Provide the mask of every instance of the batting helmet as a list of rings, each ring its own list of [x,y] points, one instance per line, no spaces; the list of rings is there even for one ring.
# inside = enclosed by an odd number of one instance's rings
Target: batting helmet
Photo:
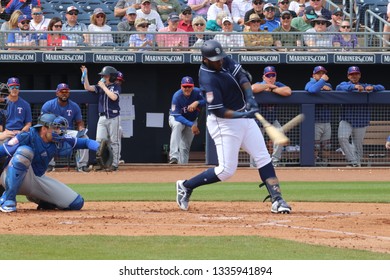
[[[118,76],[118,72],[114,67],[110,66],[105,66],[101,71],[99,74],[99,75],[104,76],[110,76],[109,80],[111,83],[115,82]]]
[[[222,46],[221,45],[218,41],[214,40],[208,40],[204,42],[204,43],[201,47],[201,52],[202,56],[210,60],[211,61],[217,61],[227,56],[227,55],[223,50]]]

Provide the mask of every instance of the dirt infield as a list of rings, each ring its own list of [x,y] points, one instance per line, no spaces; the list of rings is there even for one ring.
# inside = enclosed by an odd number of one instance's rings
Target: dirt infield
[[[0,223],[0,234],[10,234],[85,235],[89,234],[108,235],[127,235],[131,236],[170,235],[216,236],[227,235],[253,235],[293,240],[306,243],[325,245],[335,247],[367,250],[378,252],[390,253],[390,204],[340,203],[290,203],[294,211],[291,215],[276,215],[270,213],[270,203],[240,202],[192,202],[188,212],[180,211],[174,201],[170,202],[86,202],[82,211],[35,211],[35,205],[31,203],[20,203],[16,213],[3,214]],[[133,165],[124,167],[118,172],[113,173],[97,172],[86,174],[79,174],[75,172],[54,172],[49,175],[66,183],[114,183],[137,182],[172,182],[192,176],[207,168],[206,166],[175,167],[169,166],[143,166]],[[390,172],[386,169],[312,169],[287,168],[276,170],[281,181],[390,181]],[[230,181],[245,182],[258,182],[258,172],[253,168],[240,168]]]

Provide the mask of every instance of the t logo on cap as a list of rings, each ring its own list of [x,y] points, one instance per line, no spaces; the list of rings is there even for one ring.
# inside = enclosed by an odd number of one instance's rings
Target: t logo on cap
[[[8,86],[17,85],[19,86],[20,85],[19,80],[18,78],[12,77],[13,78],[9,78],[7,82],[7,84]]]
[[[181,83],[182,86],[184,87],[188,86],[186,87],[193,87],[194,85],[194,83],[192,77],[188,76],[186,76],[182,78]]]
[[[355,73],[359,73],[359,74],[361,73],[359,67],[355,66],[352,66],[348,68],[348,75]]]

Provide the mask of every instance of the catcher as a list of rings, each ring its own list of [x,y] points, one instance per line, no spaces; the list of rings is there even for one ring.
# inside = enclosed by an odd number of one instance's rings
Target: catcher
[[[82,196],[74,191],[66,185],[52,178],[45,176],[45,172],[50,161],[56,153],[72,152],[73,149],[89,149],[97,152],[98,162],[102,163],[102,168],[106,169],[110,167],[112,163],[112,153],[109,145],[105,139],[100,143],[90,139],[82,138],[74,138],[66,135],[67,121],[65,118],[52,114],[47,113],[41,115],[38,119],[38,123],[27,132],[23,132],[18,134],[0,147],[0,157],[7,156],[7,164],[1,176],[1,180],[5,190],[0,199],[0,210],[3,212],[14,212],[17,208],[16,195],[25,195],[29,200],[38,204],[38,209],[80,210],[84,204],[84,200]]]

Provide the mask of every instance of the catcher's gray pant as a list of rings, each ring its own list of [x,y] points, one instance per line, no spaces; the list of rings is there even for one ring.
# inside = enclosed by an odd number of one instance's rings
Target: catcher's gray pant
[[[107,119],[106,116],[100,116],[98,121],[97,128],[96,141],[100,143],[102,139],[108,139],[110,142],[113,152],[113,166],[118,167],[120,154],[120,144],[119,144],[121,140],[120,137],[120,117],[118,116],[114,118]]]
[[[347,160],[353,164],[360,164],[363,156],[363,143],[366,132],[367,127],[353,128],[349,122],[341,120],[339,124],[338,131],[338,137],[340,146],[344,152]],[[352,143],[348,142],[351,136]]]
[[[44,175],[40,177],[36,176],[31,166],[30,166],[27,172],[19,190],[18,195],[24,195],[28,197],[31,201],[38,202],[42,200],[56,205],[60,209],[66,209],[75,201],[79,194],[74,191],[66,185],[52,178],[48,177]],[[2,174],[1,178],[3,186],[6,186],[7,167]]]
[[[191,127],[185,126],[183,123],[177,122],[173,116],[169,116],[169,124],[172,130],[170,140],[170,151],[169,153],[170,159],[175,158],[177,159],[179,164],[187,164],[189,160],[190,149],[194,136]],[[196,120],[193,124],[197,124]]]

